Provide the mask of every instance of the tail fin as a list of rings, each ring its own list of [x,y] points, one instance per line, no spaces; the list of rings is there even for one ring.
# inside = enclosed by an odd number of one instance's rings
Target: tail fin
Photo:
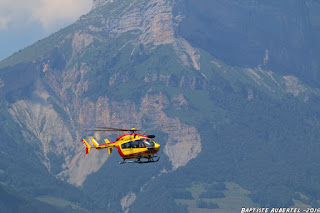
[[[89,154],[90,152],[91,147],[89,143],[84,139],[82,139],[82,141],[86,147],[86,154]]]
[[[113,150],[113,147],[108,147],[108,154],[111,154]]]
[[[111,143],[110,142],[108,139],[104,139],[104,140],[108,147],[108,154],[111,154],[113,150],[113,146],[111,147],[107,145]]]
[[[99,147],[99,143],[92,137],[91,136],[91,140],[94,146],[95,147]]]

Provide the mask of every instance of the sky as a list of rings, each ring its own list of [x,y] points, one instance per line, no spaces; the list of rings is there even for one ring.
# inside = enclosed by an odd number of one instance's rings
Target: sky
[[[0,61],[16,52],[53,33],[73,23],[82,15],[90,11],[92,7],[92,0],[0,0]]]

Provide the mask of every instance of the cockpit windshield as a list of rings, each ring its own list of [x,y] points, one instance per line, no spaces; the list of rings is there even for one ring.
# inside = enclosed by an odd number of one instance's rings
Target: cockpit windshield
[[[151,139],[145,138],[143,139],[142,139],[144,143],[146,146],[147,147],[154,147],[154,143]]]

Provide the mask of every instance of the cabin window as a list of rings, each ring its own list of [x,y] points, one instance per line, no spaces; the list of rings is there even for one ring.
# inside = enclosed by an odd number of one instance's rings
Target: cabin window
[[[132,148],[132,141],[131,141],[127,143],[125,143],[121,145],[122,149],[125,149]]]
[[[138,141],[134,141],[130,142],[132,143],[132,148],[139,148],[139,141],[137,140]]]
[[[121,145],[122,149],[135,148],[139,148],[154,147],[154,143],[151,139],[145,138],[144,138],[137,140],[128,142]]]

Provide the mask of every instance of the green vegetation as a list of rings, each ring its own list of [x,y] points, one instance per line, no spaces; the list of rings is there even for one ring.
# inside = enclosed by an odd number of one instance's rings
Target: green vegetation
[[[2,152],[0,160],[0,181],[6,185],[0,185],[0,196],[2,196],[1,201],[8,201],[0,204],[9,211],[4,212],[64,212],[79,212],[78,210],[74,211],[68,207],[64,208],[57,208],[39,201],[34,198],[38,196],[45,196],[49,195],[76,202],[85,202],[85,199],[81,195],[79,190],[73,186],[58,180],[54,176],[48,172],[47,168],[42,164],[36,154],[40,149],[39,147],[34,145],[40,143],[31,136],[27,142],[24,138],[17,123],[13,120],[8,111],[8,103],[0,100],[0,134],[3,139],[2,146],[5,147],[5,152]],[[53,155],[52,162],[60,158],[61,157],[54,157]],[[33,133],[27,132],[31,135]]]
[[[205,192],[206,192],[205,185],[206,187],[206,185],[202,183],[198,183],[198,184],[193,183],[192,185],[193,186],[187,189],[188,190],[192,193],[192,197],[197,200],[198,199],[199,199],[201,194]]]
[[[51,213],[59,213],[65,212],[62,210],[66,210],[67,209],[58,208],[39,201],[28,196],[22,193],[10,188],[3,184],[0,184],[0,208],[2,212],[13,213],[33,213],[31,212],[38,213],[44,212]]]
[[[209,183],[200,182],[196,183],[192,183],[192,187],[186,189],[192,193],[193,197],[192,199],[185,199],[176,197],[176,203],[180,205],[186,205],[190,208],[207,208],[212,209],[212,208],[216,209],[217,208],[222,209],[237,210],[243,206],[256,206],[249,197],[250,193],[249,191],[245,190],[238,185],[234,183],[229,182],[225,183],[219,182]]]
[[[210,199],[217,198],[223,198],[225,197],[224,193],[217,191],[213,191],[207,190],[207,191],[203,193],[198,197],[201,198],[206,198]]]
[[[71,209],[73,210],[71,211],[91,212],[89,211],[84,209],[79,206],[78,204],[74,203],[71,202],[64,199],[50,196],[39,196],[41,197],[37,197],[38,200],[51,205],[66,209],[66,208]]]
[[[201,200],[197,200],[196,205],[197,208],[203,208],[212,209],[216,209],[220,207],[216,204],[209,201],[205,201],[200,199]]]

